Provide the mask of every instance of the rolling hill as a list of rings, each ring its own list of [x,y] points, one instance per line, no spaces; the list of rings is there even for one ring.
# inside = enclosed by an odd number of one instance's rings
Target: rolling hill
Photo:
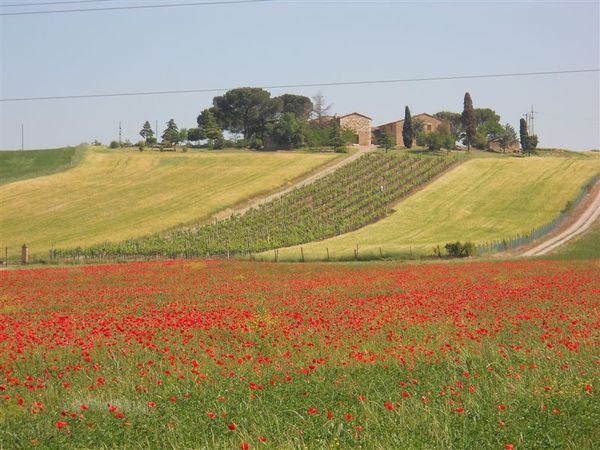
[[[420,254],[431,254],[436,245],[442,246],[447,242],[468,240],[479,243],[526,233],[554,218],[578,192],[588,179],[600,171],[600,166],[596,160],[572,158],[483,158],[473,159],[457,167],[416,194],[396,205],[394,213],[382,220],[356,231],[322,241],[302,245],[305,260],[324,259],[328,250],[332,259],[351,259],[358,244],[359,256],[378,255],[392,255],[415,253]],[[301,258],[300,246],[284,248],[279,251],[279,260],[297,260]],[[273,255],[266,253],[261,256],[270,259]]]
[[[80,163],[69,170],[0,185],[0,206],[2,210],[2,223],[0,227],[0,246],[9,247],[11,255],[15,255],[21,245],[27,242],[33,255],[47,255],[47,251],[54,246],[70,247],[145,235],[181,224],[204,219],[219,211],[278,188],[341,156],[337,155],[296,152],[208,151],[181,153],[140,152],[131,150],[110,151],[91,147],[82,150],[83,154]],[[39,174],[45,165],[38,162],[30,172],[23,168],[19,174],[20,179]]]

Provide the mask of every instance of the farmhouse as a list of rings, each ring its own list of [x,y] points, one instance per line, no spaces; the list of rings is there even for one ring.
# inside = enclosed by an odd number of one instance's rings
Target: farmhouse
[[[384,124],[374,128],[373,131],[384,130],[389,134],[396,145],[403,146],[402,132],[404,124],[404,119]],[[413,124],[417,121],[421,121],[423,124],[423,131],[429,133],[437,130],[438,126],[443,122],[441,120],[427,113],[422,113],[412,117]]]
[[[362,114],[355,112],[339,117],[340,127],[353,131],[355,134],[355,143],[356,143],[362,146],[371,146],[371,118]]]

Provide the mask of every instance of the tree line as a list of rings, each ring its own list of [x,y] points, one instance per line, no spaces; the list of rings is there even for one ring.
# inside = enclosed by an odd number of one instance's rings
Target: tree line
[[[212,106],[201,111],[196,119],[197,127],[180,130],[174,120],[169,120],[161,137],[161,145],[175,148],[178,144],[187,141],[199,146],[202,141],[208,149],[218,149],[228,147],[248,147],[256,149],[291,149],[303,147],[321,148],[331,147],[337,151],[345,151],[345,143],[352,140],[353,133],[340,127],[337,117],[328,115],[332,105],[328,105],[320,91],[312,99],[303,95],[286,94],[272,98],[270,93],[261,88],[243,87],[230,90],[224,94],[213,98]],[[141,148],[158,144],[158,140],[149,122],[145,121],[139,134],[144,139],[138,144]]]
[[[497,144],[503,153],[508,149],[519,144],[523,153],[530,153],[537,147],[538,141],[537,135],[528,135],[526,119],[520,119],[520,129],[518,138],[515,128],[508,123],[501,125],[500,116],[491,108],[474,108],[472,99],[468,91],[464,96],[462,113],[447,111],[436,112],[433,116],[440,120],[441,124],[435,130],[425,131],[423,122],[419,119],[413,120],[408,106],[405,107],[405,112],[402,133],[403,146],[410,149],[415,144],[433,150],[445,149],[450,150],[455,149],[457,143],[464,145],[469,152],[472,147],[483,150],[489,150],[492,144]],[[376,138],[379,145],[387,150],[396,146],[388,132],[382,129],[377,132]]]

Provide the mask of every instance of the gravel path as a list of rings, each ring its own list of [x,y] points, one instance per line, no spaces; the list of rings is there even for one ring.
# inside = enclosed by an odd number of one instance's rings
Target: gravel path
[[[589,205],[583,212],[577,220],[566,229],[558,235],[539,244],[522,254],[522,256],[538,256],[545,255],[571,239],[587,230],[600,216],[600,190],[598,190],[595,197]],[[596,184],[600,186],[600,181]]]

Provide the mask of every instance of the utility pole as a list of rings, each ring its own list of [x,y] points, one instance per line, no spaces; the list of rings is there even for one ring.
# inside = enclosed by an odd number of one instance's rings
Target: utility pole
[[[531,123],[530,127],[531,131],[531,135],[533,135],[535,134],[534,129],[534,114],[536,114],[538,113],[534,111],[533,105],[531,105],[531,110],[529,114],[530,119]]]
[[[21,127],[21,150],[24,150],[24,125],[22,122]]]
[[[156,141],[158,143],[159,136],[158,132],[159,134],[158,127],[158,120],[156,120],[155,123],[155,127],[156,135],[155,133]]]
[[[122,128],[121,121],[119,121],[119,146],[123,145],[122,144]]]

